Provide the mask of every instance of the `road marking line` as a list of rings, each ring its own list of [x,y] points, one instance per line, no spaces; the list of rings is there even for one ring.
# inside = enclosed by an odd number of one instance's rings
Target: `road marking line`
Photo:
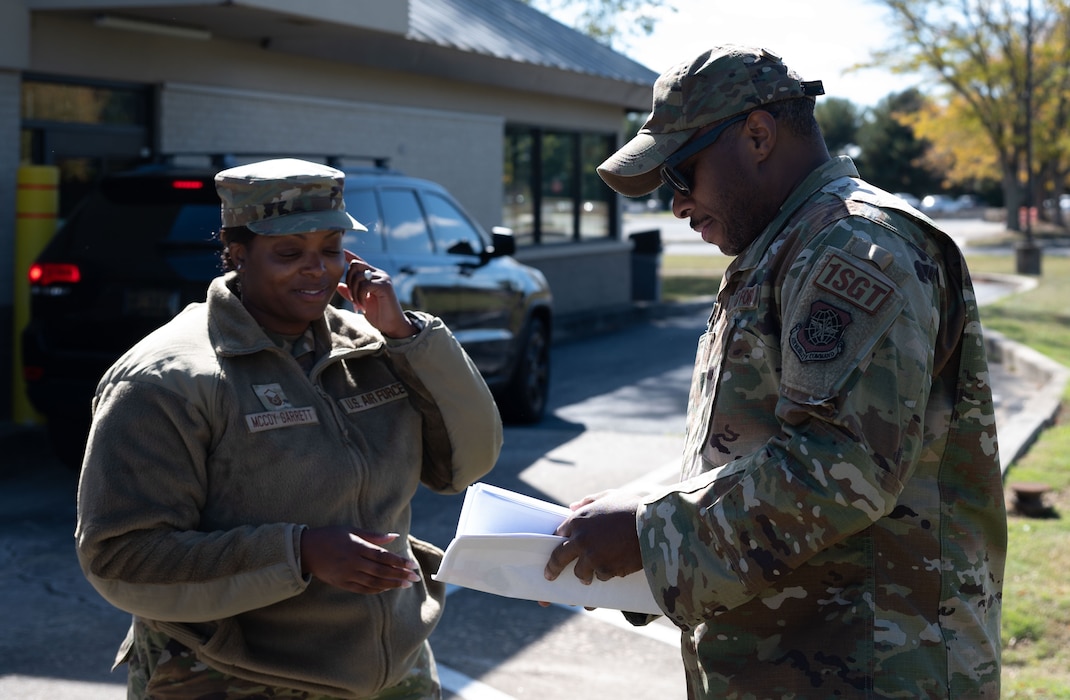
[[[441,664],[436,664],[441,685],[446,690],[465,700],[516,700],[511,696],[503,693],[482,682],[471,678],[453,669]]]
[[[636,626],[627,621],[619,610],[604,609],[586,610],[560,604],[555,605],[579,612],[600,622],[612,625],[635,634],[678,648],[680,644],[680,631],[674,627],[667,627],[653,622],[644,626]]]
[[[679,631],[674,627],[667,627],[653,623],[643,626],[637,626],[633,625],[625,619],[620,611],[608,609],[587,610],[581,607],[557,603],[551,604],[574,614],[581,614],[591,617],[596,620],[675,647],[680,644]],[[451,584],[447,584],[446,598],[453,594],[467,589]]]
[[[648,473],[620,487],[623,490],[652,490],[657,487],[673,484],[678,482],[681,463],[679,459],[675,459]]]
[[[634,626],[625,619],[620,611],[605,609],[586,610],[585,608],[554,603],[553,606],[567,610],[575,614],[582,614],[595,620],[677,648],[680,643],[679,632],[675,629],[654,623],[644,626]],[[447,666],[437,664],[440,681],[443,688],[464,700],[516,700],[514,698]],[[622,488],[650,488],[675,482],[679,471],[679,460],[674,460],[623,486]],[[452,584],[446,584],[447,597],[465,588]]]

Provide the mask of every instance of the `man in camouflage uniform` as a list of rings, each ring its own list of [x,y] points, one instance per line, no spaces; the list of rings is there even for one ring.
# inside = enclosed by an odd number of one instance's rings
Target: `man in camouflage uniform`
[[[681,483],[646,495],[611,492],[582,500],[558,532],[568,538],[552,555],[545,574],[553,579],[574,559],[581,580],[603,579],[643,569],[665,615],[680,627],[689,698],[998,698],[1000,678],[1000,608],[1006,545],[1006,524],[989,377],[972,283],[959,250],[929,219],[899,199],[862,182],[848,157],[830,158],[813,116],[814,96],[824,93],[820,82],[803,82],[768,50],[720,46],[664,73],[654,85],[653,111],[638,135],[598,168],[607,184],[627,196],[645,196],[663,181],[674,189],[673,212],[735,259],[725,273],[707,331],[700,340],[690,399]]]

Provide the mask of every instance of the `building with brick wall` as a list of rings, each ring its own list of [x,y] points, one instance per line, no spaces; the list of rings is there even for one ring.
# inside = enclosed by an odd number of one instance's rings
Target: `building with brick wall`
[[[0,259],[0,367],[11,367],[16,336],[13,288],[20,283],[13,262],[17,231],[14,213],[20,165],[54,166],[59,174],[59,222],[101,175],[164,157],[198,159],[217,153],[387,159],[393,168],[445,184],[484,227],[508,226],[518,238],[518,259],[542,269],[553,287],[557,317],[564,321],[627,308],[631,303],[630,243],[620,239],[620,201],[596,176],[593,167],[622,142],[625,114],[648,109],[654,72],[515,0],[337,0],[303,3],[274,0],[5,0],[0,5],[0,206]],[[11,374],[0,370],[0,417],[6,416]]]

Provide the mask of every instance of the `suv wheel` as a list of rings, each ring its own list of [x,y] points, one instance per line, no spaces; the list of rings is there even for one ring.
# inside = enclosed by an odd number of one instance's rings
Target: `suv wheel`
[[[542,318],[532,317],[526,328],[520,355],[512,378],[499,397],[499,411],[504,422],[518,424],[529,424],[539,422],[544,414],[548,397],[550,369],[550,357],[549,336],[546,323]]]

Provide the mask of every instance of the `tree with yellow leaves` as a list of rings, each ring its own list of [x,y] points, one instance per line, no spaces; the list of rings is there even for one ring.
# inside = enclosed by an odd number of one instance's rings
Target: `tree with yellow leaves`
[[[1007,0],[877,0],[889,10],[893,36],[891,44],[873,53],[873,63],[892,67],[895,71],[930,76],[943,91],[930,93],[931,105],[914,118],[914,128],[932,143],[934,157],[941,159],[949,180],[960,182],[979,175],[995,174],[1001,182],[1006,207],[1008,228],[1020,231],[1018,210],[1029,198],[1025,189],[1037,173],[1045,172],[1055,190],[1065,190],[1067,151],[1066,137],[1067,110],[1070,10],[1070,0],[1028,0],[1028,5]]]
[[[928,142],[929,146],[922,156],[923,164],[927,170],[943,174],[943,187],[964,186],[968,189],[978,189],[978,183],[986,181],[999,182],[1001,177],[1000,162],[982,125],[969,105],[958,95],[950,95],[944,103],[927,99],[917,111],[896,114],[897,121],[912,128],[915,136]]]

